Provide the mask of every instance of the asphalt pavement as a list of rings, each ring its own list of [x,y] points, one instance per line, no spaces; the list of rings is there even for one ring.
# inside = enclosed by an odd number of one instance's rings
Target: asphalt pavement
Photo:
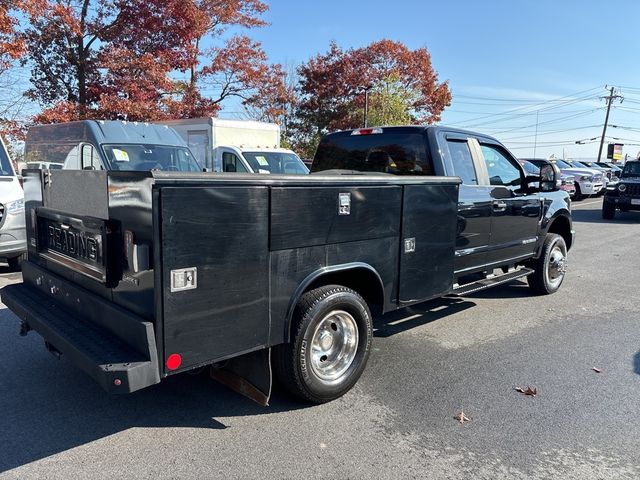
[[[524,282],[516,282],[462,299],[442,299],[377,319],[373,351],[367,369],[356,387],[343,398],[322,406],[304,406],[277,390],[269,408],[259,407],[204,376],[182,375],[129,396],[110,396],[68,362],[49,355],[37,334],[18,337],[18,319],[4,307],[0,312],[0,479],[59,478],[234,478],[393,479],[404,478],[640,479],[640,295],[640,213],[618,214],[614,221],[601,220],[599,198],[573,203],[577,243],[570,253],[568,275],[559,293],[543,297],[532,296]],[[0,268],[0,286],[21,278]],[[537,396],[526,396],[515,388],[536,388]],[[469,421],[462,424],[454,418],[462,409]]]

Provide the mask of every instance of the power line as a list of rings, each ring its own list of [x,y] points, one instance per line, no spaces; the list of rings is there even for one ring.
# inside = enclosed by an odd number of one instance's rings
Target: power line
[[[575,103],[577,96],[583,95],[589,93],[588,98],[577,97],[579,98],[576,100],[582,101],[593,97],[592,91],[599,89],[601,87],[595,87],[590,89],[577,92],[568,95],[545,101],[531,104],[508,110],[500,113],[490,114],[455,123],[453,125],[471,122],[497,116],[503,116],[508,115],[528,109],[532,109],[538,106],[543,107],[541,106],[549,105],[545,109],[546,110],[553,108],[558,108],[570,103]],[[557,105],[553,104],[559,102],[563,102]],[[468,125],[469,128],[475,125]]]
[[[538,136],[547,135],[566,132],[598,127],[601,125],[595,124],[593,125],[589,125],[578,127],[552,130],[538,131]],[[507,140],[527,138],[535,136],[532,133],[527,135],[523,135],[515,137],[510,137],[502,140]]]
[[[591,114],[596,111],[601,109],[600,108],[581,113],[575,114],[564,117],[546,121],[537,123],[540,125],[549,124],[563,121],[568,119],[581,117],[587,115]],[[493,133],[495,135],[503,133],[507,133],[513,131],[521,130],[525,128],[531,128],[536,126],[536,124],[526,125],[528,126],[517,127]]]

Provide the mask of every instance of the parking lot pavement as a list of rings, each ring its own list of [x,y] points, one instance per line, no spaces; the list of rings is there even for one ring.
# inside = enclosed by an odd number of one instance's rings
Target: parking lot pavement
[[[640,400],[640,312],[638,248],[640,213],[619,214],[614,221],[601,220],[599,198],[573,204],[577,243],[571,252],[568,276],[560,292],[548,297],[532,297],[524,283],[518,282],[462,299],[442,299],[377,319],[374,346],[368,367],[355,389],[339,400],[320,406],[304,406],[277,392],[269,408],[260,407],[202,376],[182,375],[130,396],[110,396],[64,360],[56,360],[44,350],[39,336],[17,337],[18,319],[7,309],[0,310],[0,450],[0,478],[452,478],[541,478],[609,479],[639,478]],[[536,397],[525,396],[514,388],[536,387]],[[0,273],[0,284],[15,281],[20,275]],[[471,421],[461,424],[453,418],[462,408]]]

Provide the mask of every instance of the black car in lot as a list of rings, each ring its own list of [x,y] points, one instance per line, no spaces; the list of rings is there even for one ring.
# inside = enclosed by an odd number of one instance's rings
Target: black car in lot
[[[623,212],[634,210],[640,210],[640,161],[627,161],[621,174],[620,182],[615,186],[608,187],[605,194],[602,209],[602,215],[604,219],[614,219],[617,208]]]

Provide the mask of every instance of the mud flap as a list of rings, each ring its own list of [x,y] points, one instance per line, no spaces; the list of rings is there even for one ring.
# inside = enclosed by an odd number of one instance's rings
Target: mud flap
[[[263,349],[231,359],[219,365],[210,367],[210,377],[224,385],[263,406],[268,406],[272,385],[272,376],[270,356],[270,349]]]

